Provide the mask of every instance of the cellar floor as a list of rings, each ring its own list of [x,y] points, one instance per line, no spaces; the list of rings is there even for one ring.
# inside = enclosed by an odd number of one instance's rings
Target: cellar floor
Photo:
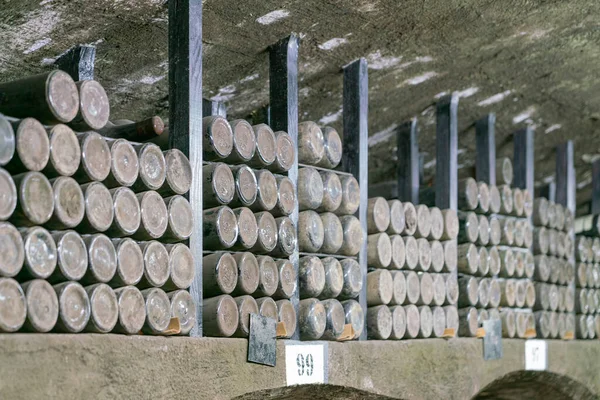
[[[593,399],[600,391],[600,348],[595,341],[548,341],[548,372],[524,371],[524,341],[513,339],[503,340],[504,355],[501,360],[483,361],[481,340],[466,338],[448,340],[438,339],[333,343],[328,344],[329,360],[327,370],[329,386],[286,388],[285,341],[278,342],[277,366],[273,368],[246,362],[247,341],[242,339],[162,337],[84,334],[73,335],[49,334],[2,334],[0,338],[0,392],[2,398],[11,399],[59,398],[64,399],[161,398],[229,399],[238,396],[245,400],[259,399],[316,398],[338,399],[369,398],[364,392],[404,399],[445,399],[502,398],[519,399],[518,393],[530,392],[527,399]],[[565,392],[574,397],[562,397]]]

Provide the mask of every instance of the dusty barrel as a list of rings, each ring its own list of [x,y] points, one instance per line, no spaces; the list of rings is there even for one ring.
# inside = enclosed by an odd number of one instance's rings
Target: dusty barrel
[[[477,208],[479,201],[478,197],[479,193],[477,182],[472,178],[468,178],[458,182],[458,207],[463,210],[474,210]]]
[[[413,236],[417,228],[417,212],[415,207],[412,203],[408,202],[404,202],[403,204],[405,219],[405,224],[404,231],[401,233],[406,236]]]
[[[533,211],[532,218],[534,225],[539,226],[544,226],[548,225],[548,210],[549,204],[547,199],[543,197],[540,197],[533,200]]]
[[[431,274],[432,280],[433,295],[432,300],[432,305],[440,306],[443,305],[446,299],[446,286],[445,281],[442,275],[438,274]]]
[[[78,281],[83,277],[86,271],[88,263],[88,258],[86,246],[80,235],[74,231],[68,230],[69,231],[55,232],[52,235],[55,242],[57,251],[57,266],[54,272],[48,280],[52,282],[69,281]]]
[[[500,192],[497,186],[495,185],[490,185],[488,186],[489,192],[489,212],[493,214],[496,214],[500,212],[501,206],[501,197]]]
[[[299,279],[300,297],[305,298],[318,297],[322,292],[325,286],[325,272],[323,264],[319,258],[312,256],[306,256],[299,259]]]
[[[112,208],[114,212],[112,223],[107,231],[111,236],[118,237],[133,235],[138,229],[141,223],[141,212],[139,200],[133,191],[128,188],[121,187],[110,190],[110,193],[112,197]],[[107,208],[105,212],[109,212]],[[101,222],[99,226],[103,226]]]
[[[53,286],[58,298],[59,310],[59,316],[54,329],[60,332],[77,333],[82,331],[86,326],[90,318],[90,301],[85,289],[78,282],[65,282]]]
[[[391,333],[389,339],[402,339],[406,332],[406,312],[403,306],[393,306],[389,308],[392,315],[392,328]]]
[[[376,234],[370,235],[367,238],[367,262],[369,266],[377,268],[387,268],[391,262],[392,254],[391,242],[389,236],[384,233],[380,233]]]
[[[326,127],[322,129],[324,149],[324,154],[320,161],[318,161],[316,165],[322,167],[332,169],[338,166],[341,160],[342,156],[342,142],[340,137],[338,133],[334,128],[330,127]]]
[[[240,250],[250,249],[255,245],[258,238],[258,225],[255,216],[249,208],[243,207],[233,210],[237,221],[237,225],[238,234],[236,242],[232,247],[233,249]]]
[[[72,228],[80,224],[84,217],[85,210],[84,205],[84,195],[78,183],[73,179],[69,177],[59,177],[52,180],[52,185],[54,196],[54,208],[53,215],[45,225],[54,229],[65,229]]]
[[[130,285],[135,285],[140,282],[144,273],[144,255],[138,244],[130,238],[125,238],[123,239],[112,239],[113,244],[115,247],[117,258],[117,267],[116,272],[110,283],[111,287],[116,287]]]
[[[440,241],[435,240],[430,242],[429,241],[431,256],[431,267],[432,271],[437,273],[442,272],[444,265],[444,248]]]
[[[178,290],[176,291],[167,293],[171,303],[171,318],[178,318],[180,326],[180,335],[188,335],[196,324],[196,304],[191,294],[185,290]]]
[[[278,198],[277,181],[274,175],[269,170],[254,170],[257,181],[257,194],[256,201],[249,207],[254,211],[270,211],[276,206]]]
[[[134,191],[159,190],[164,184],[166,177],[166,162],[163,153],[159,147],[152,143],[145,143],[141,144],[136,144],[133,146],[138,156],[139,166],[139,173],[136,181],[132,187]]]
[[[382,269],[377,269],[367,274],[367,305],[372,306],[384,304],[389,304],[392,298],[394,289],[393,278],[389,271]]]
[[[165,159],[166,171],[165,180],[161,188],[157,190],[163,195],[182,195],[187,193],[190,189],[192,181],[192,174],[193,174],[190,162],[183,152],[177,149],[171,149],[162,153]]]
[[[457,277],[453,274],[443,274],[445,285],[446,292],[445,295],[446,296],[444,304],[453,305],[457,304],[459,296],[459,286]]]
[[[402,203],[398,200],[388,200],[387,202],[390,212],[390,222],[386,232],[391,235],[397,235],[402,234],[405,228],[405,218],[404,207]]]
[[[277,188],[277,201],[275,207],[272,211],[272,214],[276,216],[286,216],[292,214],[296,205],[296,192],[295,187],[291,180],[287,176],[276,176]]]
[[[525,304],[526,300],[527,292],[527,282],[523,280],[516,280],[515,283],[515,306],[518,308],[523,308]]]
[[[168,327],[171,317],[170,301],[166,293],[162,289],[156,288],[150,288],[141,291],[145,301],[146,307],[146,319],[142,331],[147,334],[162,334]]]
[[[65,123],[69,122],[75,118],[79,109],[79,96],[77,87],[74,81],[67,73],[60,70],[53,71],[0,84],[0,112],[15,117],[20,118],[32,116],[47,124]]]
[[[488,256],[488,265],[489,275],[496,276],[500,273],[501,267],[500,255],[497,247],[493,246],[487,248]]]
[[[278,227],[275,218],[269,212],[260,212],[255,214],[256,221],[258,228],[258,234],[256,242],[252,249],[253,252],[258,253],[269,253],[274,250],[278,242]]]
[[[352,176],[348,175],[344,175],[340,177],[340,181],[342,186],[342,200],[340,205],[336,211],[336,214],[341,215],[350,215],[354,214],[358,210],[360,202],[360,189],[358,181]]]
[[[19,228],[22,237],[23,243],[24,258],[20,258],[23,262],[23,267],[17,276],[22,280],[27,278],[38,279],[46,279],[54,272],[57,262],[57,250],[54,240],[48,231],[40,227],[34,227],[30,228]]]
[[[203,156],[206,161],[213,161],[225,159],[233,152],[233,132],[227,120],[223,117],[215,115],[213,116],[204,117],[202,122],[203,128]]]
[[[519,188],[514,188],[512,189],[513,201],[513,206],[512,215],[519,216],[519,217],[524,215],[524,200],[523,191]]]
[[[92,235],[81,235],[86,245],[88,257],[88,267],[84,276],[81,281],[86,284],[101,283],[106,283],[112,280],[117,270],[117,254],[114,245],[108,237],[102,234],[96,234]]]
[[[234,257],[228,253],[219,252],[203,256],[203,293],[205,297],[210,297],[222,294],[231,294],[236,287],[238,280],[238,268]]]
[[[83,80],[76,83],[79,95],[79,110],[76,116],[70,124],[74,128],[80,131],[93,130],[97,130],[103,128],[108,122],[110,115],[110,107],[108,97],[104,89],[101,84],[94,80]]]
[[[515,218],[499,218],[498,221],[499,222],[501,231],[500,244],[510,246],[512,246],[514,242],[515,230]]]
[[[137,153],[131,144],[127,141],[123,139],[105,139],[110,149],[111,158],[110,171],[108,176],[104,182],[105,186],[112,188],[120,186],[132,186],[136,181],[139,175],[139,161]]]
[[[12,277],[18,274],[23,266],[23,262],[25,259],[25,249],[20,231],[11,224],[7,222],[0,222],[0,276],[7,277]]]
[[[385,232],[388,228],[390,223],[390,209],[386,200],[382,196],[368,199],[367,212],[367,230],[369,234],[373,234],[381,232]]]
[[[437,239],[442,240],[453,240],[457,238],[459,231],[459,222],[456,210],[448,209],[446,210],[441,210],[442,218],[442,235]]]
[[[103,181],[108,177],[111,167],[111,154],[110,149],[105,139],[95,132],[86,132],[84,133],[78,133],[77,136],[81,149],[81,161],[78,169],[74,176],[79,182],[83,183],[91,181]]]
[[[323,243],[320,249],[320,252],[330,254],[336,254],[343,244],[343,228],[338,216],[332,213],[324,213],[320,215],[324,230],[324,238]]]
[[[276,291],[273,296],[273,298],[278,299],[288,299],[293,296],[297,289],[297,275],[293,265],[291,261],[283,259],[276,261],[279,276],[278,287]],[[343,285],[343,270],[342,272],[342,287]]]
[[[428,271],[431,265],[432,257],[430,244],[427,240],[423,238],[416,239],[418,249],[418,253],[419,257],[418,260],[417,269],[421,271]]]
[[[516,321],[515,312],[509,308],[501,310],[500,314],[502,323],[502,333],[503,337],[511,338],[515,337],[516,333]]]
[[[350,259],[344,259],[340,261],[343,271],[343,276],[344,282],[342,291],[339,297],[341,298],[350,299],[356,298],[359,294],[364,284],[362,272],[360,266],[356,260]]]
[[[287,300],[280,300],[275,302],[277,309],[277,322],[283,322],[286,333],[285,337],[290,338],[295,333],[297,325],[297,318],[295,309],[291,301]]]
[[[431,337],[439,338],[443,336],[446,328],[446,315],[442,307],[431,307],[432,317],[432,328]]]
[[[321,176],[317,170],[313,168],[301,168],[298,172],[298,199],[299,209],[302,210],[318,209],[321,205],[324,196],[323,195],[324,191],[323,180]]]
[[[550,255],[557,256],[558,254],[558,250],[557,246],[558,240],[557,234],[559,232],[554,229],[550,229],[546,232],[548,232],[548,242],[549,244],[548,248],[548,252]],[[587,248],[588,253],[589,255],[591,246]]]
[[[417,238],[426,238],[429,236],[431,229],[431,225],[432,225],[430,209],[424,205],[418,205],[414,208],[416,208],[416,214],[417,220],[416,229],[413,235]]]
[[[139,288],[156,287],[162,287],[168,280],[170,273],[169,255],[163,244],[157,241],[139,242],[141,252],[142,250],[144,268],[143,275],[139,284]]]
[[[403,304],[416,304],[419,300],[421,296],[421,282],[418,275],[413,271],[399,271],[404,275],[405,281],[406,291],[406,295]]]
[[[551,333],[550,324],[550,317],[548,312],[542,311],[533,313],[536,321],[536,332],[543,338],[549,338]]]
[[[232,152],[224,158],[227,162],[236,164],[239,163],[247,163],[252,159],[256,151],[256,138],[252,127],[249,122],[241,119],[231,121],[230,125],[232,132]],[[229,137],[226,134],[223,136],[227,136],[227,142]],[[225,127],[224,132],[228,130]]]
[[[9,163],[14,156],[15,152],[15,134],[12,126],[8,119],[0,114],[0,166],[4,166]]]
[[[299,306],[298,321],[301,339],[306,340],[316,340],[320,339],[325,331],[327,319],[325,308],[319,300],[312,298],[300,300]]]
[[[344,274],[343,269],[339,261],[332,257],[328,257],[321,259],[324,269],[325,284],[323,290],[319,296],[320,299],[337,298],[342,291],[344,283]]]
[[[274,162],[272,164],[271,169],[277,172],[285,172],[291,169],[296,159],[296,156],[294,148],[295,146],[289,134],[283,131],[275,132],[275,137],[276,141],[275,145],[276,155]]]
[[[158,116],[153,116],[137,122],[122,124],[116,124],[109,121],[102,129],[96,130],[102,135],[109,138],[120,139],[124,139],[133,142],[142,142],[155,140],[158,137],[164,133],[165,127],[164,121]]]
[[[388,307],[384,305],[378,305],[380,306],[369,307],[367,310],[367,334],[370,339],[386,340],[390,337],[392,330],[392,313]]]
[[[444,216],[439,208],[435,207],[431,207],[429,210],[431,223],[429,235],[429,239],[436,240],[441,239],[444,234],[444,228],[445,220]]]
[[[466,213],[460,212],[458,214],[460,230],[457,238],[458,242],[465,243],[467,242],[474,243],[477,241],[479,234],[479,221],[476,214],[471,212]]]
[[[479,296],[479,284],[476,278],[468,276],[460,276],[458,280],[459,288],[458,307],[466,307],[475,306],[478,304]]]
[[[402,271],[391,271],[392,279],[392,296],[389,304],[396,305],[401,305],[405,303],[407,294],[407,290],[406,277]]]
[[[488,245],[490,237],[490,228],[488,218],[484,215],[479,215],[478,220],[478,229],[477,244],[484,246]]]
[[[446,324],[446,328],[452,329],[455,336],[458,332],[459,328],[459,318],[458,309],[454,305],[450,306],[443,306],[443,310],[445,314]]]
[[[511,215],[513,211],[514,206],[513,201],[513,191],[509,185],[500,185],[498,188],[500,192],[501,196],[501,208],[500,213],[506,215]]]
[[[478,281],[478,300],[477,305],[482,308],[487,308],[489,304],[489,284],[490,280],[486,278],[483,278]]]
[[[399,235],[394,235],[390,237],[391,249],[391,258],[390,269],[401,269],[404,267],[406,258],[406,251],[405,244],[403,238]],[[442,269],[443,267],[443,247],[440,242],[440,246],[442,246]]]
[[[114,331],[116,332],[128,334],[136,334],[140,332],[144,324],[146,317],[146,307],[143,295],[135,286],[125,286],[114,290],[118,304],[118,319]]]
[[[259,267],[259,284],[255,294],[258,296],[272,296],[276,291],[278,287],[279,279],[279,275],[277,265],[271,257],[267,256],[258,256],[257,259]]]
[[[111,196],[111,193],[102,183],[94,181],[81,186],[83,193],[84,214],[82,223],[77,228],[77,230],[86,233],[103,232],[108,230],[113,224],[115,217],[115,211],[120,212],[119,216],[123,216],[121,209],[115,208],[115,205],[120,205],[115,202],[115,195]],[[135,218],[135,214],[127,214],[124,218]],[[130,207],[126,207],[128,212],[131,212]],[[128,229],[129,234],[134,233]],[[139,204],[136,199],[134,204]],[[134,195],[131,192],[130,196]],[[119,189],[112,189],[116,191]]]
[[[499,184],[510,185],[513,179],[513,167],[510,158],[506,157],[501,157],[496,160],[496,180]]]
[[[476,210],[481,213],[488,213],[490,206],[490,195],[489,186],[484,182],[477,182],[478,190],[478,204]]]
[[[258,307],[258,312],[261,316],[271,318],[277,321],[278,317],[278,313],[277,306],[274,300],[270,297],[263,297],[255,299]]]
[[[421,338],[427,338],[431,337],[433,330],[433,316],[432,309],[428,306],[420,306],[418,308],[420,317],[420,327],[418,337]]]
[[[48,177],[63,176],[71,176],[76,172],[80,164],[81,156],[81,150],[79,142],[75,133],[68,127],[62,124],[59,124],[47,129],[47,138],[49,141],[49,156],[47,165],[43,170]],[[38,144],[36,145],[37,149],[28,149],[29,155],[25,157],[34,157],[40,161],[39,148],[46,140],[44,137],[37,140]]]
[[[499,276],[507,278],[514,276],[515,272],[515,264],[514,253],[512,249],[508,247],[502,247],[498,248],[499,253],[501,265],[500,269]]]
[[[230,204],[233,207],[248,207],[256,201],[258,194],[258,182],[254,171],[246,165],[237,166],[231,167],[235,178],[234,187],[235,187],[233,199]]]
[[[449,240],[451,241],[446,241],[442,243],[444,250],[444,266],[443,268],[444,272],[454,272],[457,268],[458,259],[457,252],[458,252],[456,240]]]
[[[253,130],[255,135],[256,149],[253,158],[250,160],[249,165],[257,167],[267,167],[274,163],[277,157],[277,146],[275,134],[269,126],[264,124],[253,125]]]
[[[531,279],[534,277],[536,264],[535,263],[535,259],[533,255],[530,251],[526,251],[524,254],[524,258],[525,268],[524,274],[526,278]]]
[[[405,338],[417,338],[419,335],[421,325],[419,308],[416,306],[411,304],[411,305],[404,306],[406,317],[406,325]]]
[[[479,253],[476,246],[471,243],[465,243],[457,246],[457,269],[458,271],[469,275],[473,275],[477,274],[480,262],[479,257]]]
[[[464,308],[458,309],[459,323],[459,328],[458,332],[459,336],[464,337],[475,337],[477,333],[478,323],[478,317],[477,310],[473,307]]]
[[[297,247],[297,239],[296,228],[289,217],[281,217],[275,219],[277,227],[277,243],[272,253],[275,256],[284,257],[288,257],[293,254]]]
[[[191,205],[186,198],[180,195],[176,195],[171,197],[163,199],[167,210],[168,221],[167,228],[161,240],[165,242],[178,242],[188,239],[192,233],[194,225],[193,211]]]
[[[491,216],[488,218],[489,232],[489,245],[495,246],[500,244],[502,240],[502,225],[499,220],[496,216]]]
[[[0,198],[0,221],[9,219],[15,210],[17,205],[17,189],[12,177],[10,175],[6,170],[0,168],[0,192],[4,194]]]
[[[419,249],[417,241],[414,237],[410,236],[403,236],[402,239],[404,241],[405,251],[405,262],[407,269],[415,270],[419,262]]]
[[[49,283],[43,280],[37,279],[21,284],[26,300],[27,318],[23,327],[24,331],[45,333],[51,331],[56,324],[59,313],[59,306],[57,294]],[[20,313],[18,301],[14,305],[13,312]],[[10,299],[10,293],[2,292],[3,297],[8,295]],[[11,300],[18,300],[17,298]]]
[[[150,240],[159,238],[165,234],[169,225],[169,218],[167,206],[160,195],[154,191],[149,191],[145,192],[139,193],[136,196],[140,205],[140,210],[141,222],[137,232],[132,236],[135,238],[141,240]],[[207,214],[205,210],[205,218]],[[205,225],[205,232],[206,230],[206,223]]]
[[[358,254],[364,241],[363,231],[359,220],[355,217],[351,215],[346,215],[339,218],[343,229],[343,243],[340,249],[339,253],[348,256],[354,256]]]
[[[203,207],[207,208],[226,205],[232,202],[235,194],[235,182],[233,174],[230,168],[225,163],[214,163],[203,166],[202,170],[203,182]]]
[[[317,124],[311,121],[306,121],[298,124],[298,159],[300,163],[315,165],[319,163],[323,158],[325,154],[325,145],[323,132]]]
[[[525,265],[524,254],[521,250],[517,250],[512,253],[514,253],[515,271],[515,277],[520,278],[524,277]]]
[[[236,242],[238,235],[238,226],[236,217],[234,213],[229,207],[224,206],[203,211],[203,229],[204,245],[206,249],[212,249],[217,250],[230,248]]]
[[[418,274],[420,285],[419,296],[416,302],[417,305],[429,305],[432,303],[434,294],[434,286],[432,276],[431,274],[424,272]]]
[[[324,340],[335,340],[340,337],[343,331],[345,323],[345,312],[343,307],[339,301],[334,299],[328,299],[321,302],[325,309],[326,317],[326,325],[325,330],[321,338]]]
[[[90,318],[84,330],[88,332],[105,333],[112,331],[117,324],[119,312],[118,301],[116,294],[111,287],[102,283],[87,286],[85,289],[89,298],[90,308]]]
[[[17,191],[17,205],[10,219],[15,225],[24,226],[41,225],[50,220],[54,210],[54,195],[51,183],[45,176],[38,172],[29,172],[13,176]]]
[[[226,295],[219,296],[203,300],[203,331],[208,336],[229,337],[234,334],[238,327],[240,320],[237,303],[231,296]]]
[[[364,312],[362,308],[358,302],[354,300],[347,300],[341,302],[345,312],[345,323],[351,325],[354,333],[354,339],[360,337],[364,329],[364,325],[365,319]]]
[[[516,281],[512,279],[500,279],[496,282],[498,282],[500,289],[500,301],[499,305],[503,307],[512,307],[515,305],[516,295]]]
[[[253,294],[257,289],[259,284],[260,274],[258,261],[252,253],[246,252],[244,253],[237,253],[233,254],[233,257],[237,266],[238,273],[237,274],[237,285],[234,285],[233,295],[238,295]]]

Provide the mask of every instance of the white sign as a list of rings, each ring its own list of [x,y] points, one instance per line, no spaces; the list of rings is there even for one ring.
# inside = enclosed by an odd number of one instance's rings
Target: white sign
[[[530,370],[543,371],[547,369],[547,342],[543,340],[527,340],[525,343],[525,369]]]
[[[285,353],[286,363],[286,377],[288,386],[295,385],[321,383],[325,383],[325,349],[324,345],[286,345]]]

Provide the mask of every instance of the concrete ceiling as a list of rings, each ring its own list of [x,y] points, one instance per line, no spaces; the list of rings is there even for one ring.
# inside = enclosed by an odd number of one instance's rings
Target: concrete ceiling
[[[372,183],[394,176],[392,128],[413,116],[419,116],[421,132],[420,146],[425,155],[425,178],[429,181],[434,173],[434,107],[435,97],[457,90],[462,98],[459,108],[459,165],[473,165],[474,144],[473,121],[491,111],[497,114],[497,144],[499,156],[512,154],[511,133],[529,123],[536,128],[536,183],[549,180],[554,173],[554,146],[568,139],[575,140],[576,166],[579,184],[578,203],[587,199],[591,180],[591,163],[600,153],[600,70],[600,3],[596,0],[303,0],[204,0],[204,96],[224,101],[231,116],[243,117],[268,102],[267,46],[294,31],[302,37],[300,64],[300,120],[317,120],[341,129],[342,66],[361,56],[369,61],[370,101],[370,177]],[[97,79],[108,89],[114,118],[140,118],[156,114],[167,117],[167,5],[165,0],[3,0],[0,16],[0,77],[7,80],[49,69],[57,56],[79,42],[97,45]]]

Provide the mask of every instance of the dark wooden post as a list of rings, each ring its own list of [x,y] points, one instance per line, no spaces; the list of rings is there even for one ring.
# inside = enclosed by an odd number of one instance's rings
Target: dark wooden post
[[[574,213],[575,211],[575,190],[574,167],[574,158],[573,141],[568,141],[556,147],[556,202],[566,207]]]
[[[195,276],[190,292],[196,302],[197,316],[197,326],[192,329],[190,336],[202,336],[202,250],[203,246],[202,195],[202,113],[203,109],[202,98],[202,0],[170,0],[168,4],[169,30],[169,77],[170,147],[179,149],[188,156],[194,173],[189,196],[194,216],[194,231],[189,240],[189,246],[194,256]]]
[[[397,129],[397,175],[398,199],[402,201],[407,201],[415,204],[419,204],[419,191],[420,183],[421,161],[422,157],[419,153],[418,144],[418,126],[417,117],[401,125]]]
[[[441,209],[452,209],[457,210],[458,195],[457,170],[457,156],[458,118],[457,114],[458,106],[458,96],[454,94],[441,98],[437,104],[436,149],[436,172],[435,195],[435,205]]]
[[[280,41],[269,49],[270,68],[269,72],[270,80],[270,125],[274,131],[284,131],[288,133],[293,142],[294,148],[298,149],[298,57],[299,41],[297,35],[293,34],[291,36]],[[298,172],[298,160],[296,156],[293,166],[288,172],[288,177],[297,188]],[[298,277],[299,250],[296,242],[296,248],[290,259]],[[298,205],[297,203],[290,217],[295,226],[298,227]],[[291,299],[298,316],[299,296],[299,289]],[[299,340],[299,328],[298,326],[291,339]]]
[[[600,214],[600,160],[596,160],[592,165],[592,191],[591,210],[591,214]]]
[[[475,125],[476,129],[476,146],[477,150],[476,157],[476,177],[477,181],[482,181],[490,185],[496,185],[496,164],[495,129],[495,123],[496,117],[494,113],[491,113],[477,121]]]
[[[522,189],[527,189],[533,196],[534,192],[534,133],[532,127],[526,127],[515,132],[513,142],[514,142],[513,173],[514,177],[513,182],[513,186]]]
[[[367,244],[366,240],[367,232],[368,175],[368,77],[367,62],[363,57],[344,66],[343,105],[343,148],[342,167],[344,171],[351,173],[358,180],[360,187],[360,204],[358,212],[358,217],[360,221],[365,239],[360,250],[358,258],[363,277],[363,287],[359,297],[359,302],[365,313],[365,328],[366,328],[366,286],[367,262]],[[359,340],[366,340],[367,336],[366,329],[364,329]]]
[[[94,80],[94,68],[96,49],[94,46],[82,45],[78,45],[69,50],[57,59],[54,63],[60,69],[68,73],[72,77],[74,81],[89,80]]]

